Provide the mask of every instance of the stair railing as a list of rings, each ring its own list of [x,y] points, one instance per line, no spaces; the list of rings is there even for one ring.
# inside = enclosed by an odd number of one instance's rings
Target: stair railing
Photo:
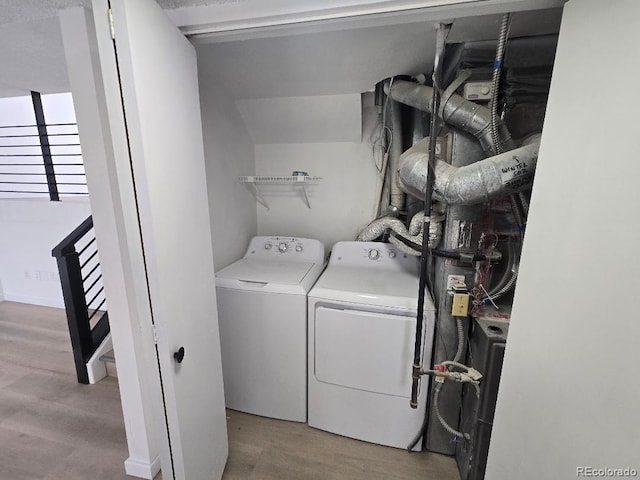
[[[109,333],[109,325],[99,260],[91,215],[52,250],[52,256],[56,258],[61,281],[64,300],[78,383],[89,384],[89,377],[86,364]]]

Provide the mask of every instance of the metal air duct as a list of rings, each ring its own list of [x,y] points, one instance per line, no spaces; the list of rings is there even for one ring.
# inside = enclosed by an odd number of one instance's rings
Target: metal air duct
[[[448,204],[474,204],[510,194],[532,185],[539,149],[540,135],[534,135],[525,140],[522,147],[461,167],[455,167],[441,160],[436,160],[433,198]],[[412,195],[421,198],[426,187],[428,168],[428,139],[425,139],[403,153],[400,159],[400,178],[403,189]]]
[[[445,92],[441,101],[439,115],[445,123],[471,134],[477,138],[487,156],[496,155],[492,135],[491,111],[483,106],[467,100],[456,94],[449,95]],[[402,80],[396,80],[385,83],[385,92],[394,100],[425,112],[430,112],[433,91],[432,87]],[[515,146],[508,130],[500,119],[496,119],[497,127],[500,131],[500,136],[505,150],[512,150]]]

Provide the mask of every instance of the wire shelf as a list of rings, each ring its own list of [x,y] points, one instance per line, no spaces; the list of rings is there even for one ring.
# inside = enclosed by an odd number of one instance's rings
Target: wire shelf
[[[313,183],[320,181],[323,177],[303,175],[297,175],[293,176],[242,176],[238,178],[238,182],[245,184],[259,203],[269,210],[269,206],[266,200],[260,191],[257,185],[293,185],[298,186],[301,188],[306,206],[311,209],[306,189],[306,184]]]
[[[304,176],[243,176],[238,179],[241,183],[276,184],[304,183],[315,182],[323,179],[322,177],[314,176]]]

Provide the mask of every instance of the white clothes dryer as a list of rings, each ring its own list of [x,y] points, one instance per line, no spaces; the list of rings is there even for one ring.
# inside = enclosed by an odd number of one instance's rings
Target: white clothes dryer
[[[324,246],[317,240],[300,238],[259,236],[253,238],[244,257],[216,273],[216,285],[224,386],[226,406],[231,409],[273,418],[303,422],[307,420],[307,332],[307,294],[322,271],[324,264]]]
[[[429,379],[423,377],[418,398],[420,408],[412,409],[410,404],[419,282],[419,265],[417,259],[401,252],[390,244],[369,242],[339,242],[333,248],[328,266],[309,294],[308,424],[313,427],[356,439],[393,447],[406,448],[420,429],[424,418]],[[427,293],[424,308],[422,363],[427,367],[430,361],[436,309]]]

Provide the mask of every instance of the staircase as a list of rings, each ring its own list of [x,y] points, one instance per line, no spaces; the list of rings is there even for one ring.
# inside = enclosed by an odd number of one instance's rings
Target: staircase
[[[90,216],[52,250],[52,256],[56,258],[61,281],[67,319],[73,352],[78,382],[84,384],[95,383],[107,374],[106,362],[99,359],[112,349],[107,309],[92,217]]]

